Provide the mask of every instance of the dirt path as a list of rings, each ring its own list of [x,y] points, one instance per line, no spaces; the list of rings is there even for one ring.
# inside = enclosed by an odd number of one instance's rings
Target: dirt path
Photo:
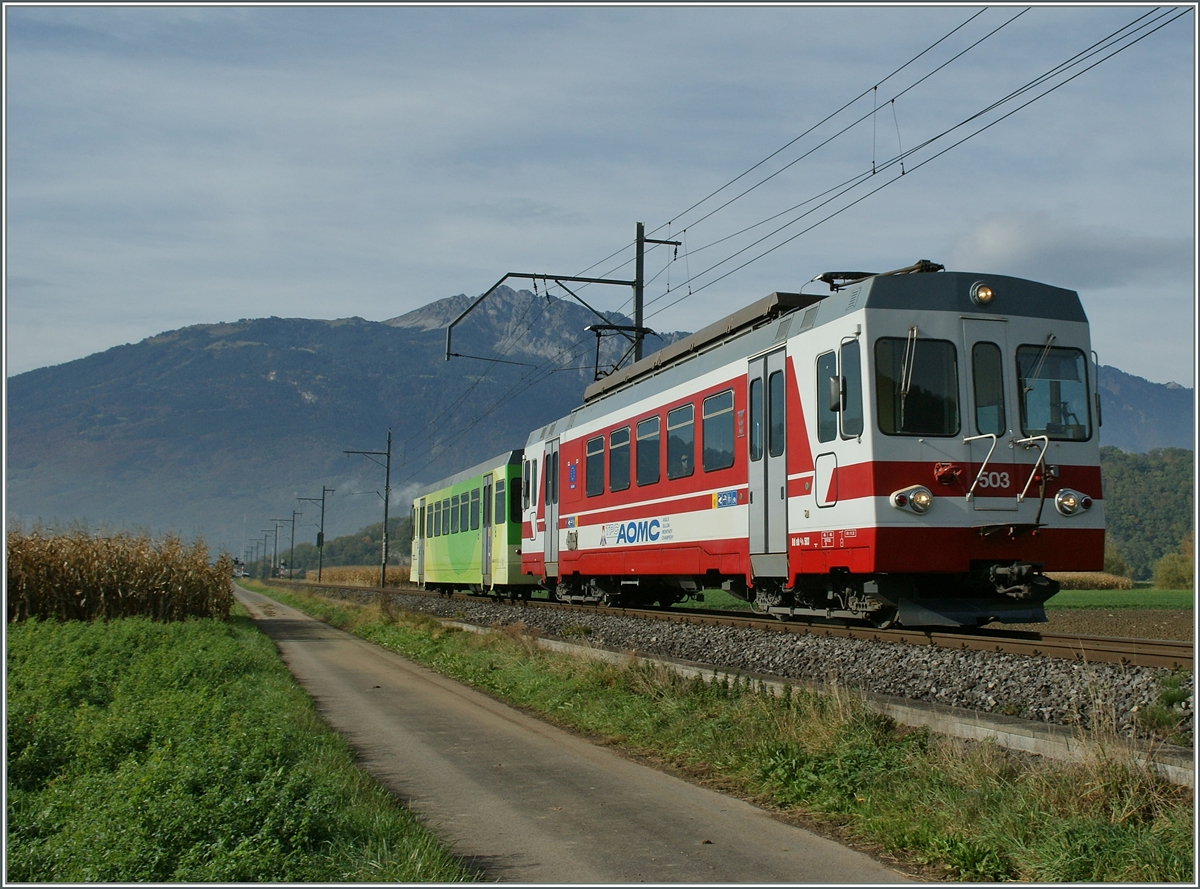
[[[776,820],[758,808],[629,761],[499,703],[460,684],[250,591],[238,590],[238,598],[277,645],[293,674],[313,697],[320,712],[358,751],[361,765],[422,815],[462,858],[481,869],[488,879],[524,883],[734,882],[743,883],[896,883],[903,877],[862,853]]]

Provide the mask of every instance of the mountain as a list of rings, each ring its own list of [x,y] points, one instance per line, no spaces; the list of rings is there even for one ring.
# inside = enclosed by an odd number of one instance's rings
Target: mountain
[[[278,516],[289,520],[279,543],[289,542],[292,509],[303,509],[296,540],[315,538],[320,506],[296,498],[321,496],[323,485],[337,490],[326,499],[326,536],[349,532],[382,518],[383,457],[344,454],[344,450],[385,451],[388,427],[393,434],[391,511],[408,511],[407,497],[417,486],[523,444],[530,429],[570,412],[592,379],[596,342],[583,327],[601,320],[578,303],[501,287],[454,330],[455,352],[500,358],[504,363],[462,358],[445,361],[445,325],[473,300],[461,294],[385,322],[269,318],[190,326],[63,364],[16,375],[8,380],[7,516],[10,520],[66,524],[79,519],[93,526],[175,531],[237,554]],[[604,337],[601,364],[620,357],[619,337]],[[647,339],[647,353],[681,337],[682,333]],[[622,315],[606,315],[611,322],[630,324]]]
[[[1173,382],[1158,384],[1109,366],[1101,366],[1098,375],[1102,410],[1101,444],[1115,447],[1127,452],[1140,453],[1170,447],[1195,450],[1194,391]]]
[[[28,525],[36,522],[174,531],[236,554],[277,518],[288,519],[278,542],[289,544],[292,509],[304,510],[296,525],[296,542],[315,540],[320,505],[296,499],[321,496],[323,487],[335,489],[326,500],[325,531],[329,539],[382,520],[383,457],[344,454],[348,450],[383,452],[389,426],[393,434],[391,514],[404,514],[414,489],[508,449],[522,447],[529,430],[570,412],[592,379],[597,340],[583,328],[601,320],[577,302],[501,287],[454,329],[453,350],[469,357],[445,361],[445,326],[475,300],[465,295],[450,297],[386,321],[264,318],[186,327],[56,366],[16,375],[7,381],[7,519]],[[1105,366],[1100,373],[1104,423],[1100,443],[1138,452],[1167,447],[1194,448],[1192,389],[1153,383]],[[619,335],[602,339],[600,365],[611,366],[629,346]],[[685,336],[676,332],[647,340],[647,353]],[[623,316],[605,313],[608,323],[630,324]]]

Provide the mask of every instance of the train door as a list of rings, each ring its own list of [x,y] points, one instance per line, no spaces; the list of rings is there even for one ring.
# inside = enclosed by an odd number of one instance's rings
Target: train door
[[[559,440],[555,439],[546,443],[544,465],[545,541],[545,568],[546,576],[558,577],[559,533],[558,525],[559,517]]]
[[[785,378],[785,351],[781,349],[750,360],[748,370],[749,434],[746,439],[749,459],[749,551],[751,555],[752,571],[755,575],[785,576],[787,572],[787,500]]]
[[[491,472],[483,475],[481,547],[481,582],[485,590],[492,585],[492,563],[492,508],[493,480]]]
[[[424,583],[424,554],[426,531],[426,503],[425,498],[420,498],[414,530],[414,538],[416,546],[415,558],[416,572],[416,583]]]
[[[969,410],[964,427],[964,438],[969,448],[969,467],[965,481],[974,511],[1015,511],[1018,507],[1017,498],[1023,482],[1015,456],[1010,429],[1012,417],[1006,407],[1006,394],[1011,387],[1006,382],[1005,368],[1009,365],[1008,326],[1005,320],[963,318],[964,356],[968,371]]]

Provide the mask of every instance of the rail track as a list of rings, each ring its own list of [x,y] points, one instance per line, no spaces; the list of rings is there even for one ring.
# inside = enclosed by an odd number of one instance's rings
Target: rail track
[[[566,604],[550,601],[533,599],[521,603],[522,607],[551,608],[645,619],[865,640],[896,644],[921,645],[949,649],[990,651],[1036,657],[1050,657],[1087,662],[1193,670],[1194,646],[1192,642],[1058,634],[994,629],[937,629],[879,628],[793,620],[784,622],[754,614],[702,609],[646,609]],[[272,579],[272,583],[278,583],[311,589],[352,589],[363,592],[384,592],[382,588],[313,583]],[[386,592],[435,597],[440,594],[413,588],[388,588]],[[485,597],[456,592],[453,596],[478,600]]]

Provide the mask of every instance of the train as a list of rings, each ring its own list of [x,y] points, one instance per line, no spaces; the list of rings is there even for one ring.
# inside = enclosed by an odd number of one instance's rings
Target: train
[[[772,616],[918,627],[1045,622],[1045,603],[1060,587],[1047,573],[1103,569],[1105,530],[1099,454],[1100,400],[1086,314],[1076,291],[1009,276],[953,271],[925,260],[888,273],[830,272],[811,279],[828,285],[828,293],[776,292],[586,387],[581,404],[568,415],[531,431],[523,447],[423,489],[413,499],[412,580],[421,586],[528,598],[535,592],[563,602],[668,607],[720,589]]]

